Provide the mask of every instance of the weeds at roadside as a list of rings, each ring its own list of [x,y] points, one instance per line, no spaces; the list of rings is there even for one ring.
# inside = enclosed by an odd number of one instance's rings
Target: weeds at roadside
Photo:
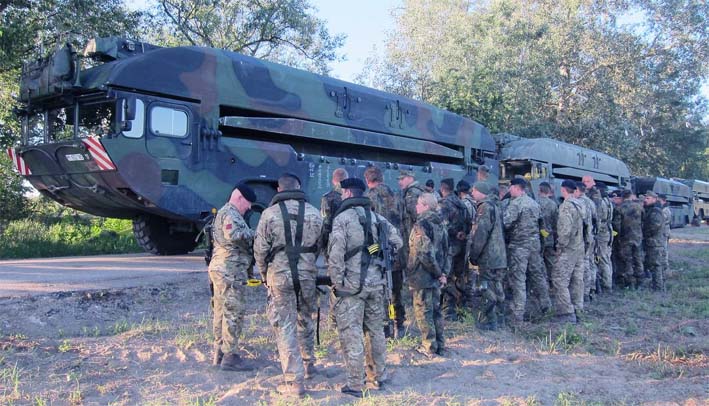
[[[70,405],[79,405],[83,404],[83,394],[81,390],[78,378],[76,378],[75,381],[76,386],[75,387],[69,394],[68,399]]]
[[[700,370],[709,366],[709,357],[701,352],[678,351],[673,349],[668,345],[658,344],[657,349],[651,353],[635,352],[623,356],[627,360],[636,362],[640,365],[648,367],[651,375],[654,379],[677,378],[684,376],[688,372],[687,367]]]
[[[406,335],[401,338],[397,339],[391,338],[387,340],[387,351],[391,352],[397,350],[413,350],[419,346],[421,342],[419,337],[415,337],[411,335]]]
[[[71,351],[73,347],[68,339],[64,339],[58,347],[59,348],[57,348],[60,353],[65,353]]]
[[[538,350],[543,353],[554,354],[562,353],[566,354],[585,342],[585,338],[576,331],[576,327],[572,325],[566,325],[558,334],[554,334],[551,329],[548,331],[548,335],[536,338],[537,342]]]
[[[19,399],[20,395],[19,387],[21,382],[20,378],[22,372],[15,362],[15,366],[4,368],[0,370],[0,383],[3,389],[2,395],[1,399],[9,401]]]

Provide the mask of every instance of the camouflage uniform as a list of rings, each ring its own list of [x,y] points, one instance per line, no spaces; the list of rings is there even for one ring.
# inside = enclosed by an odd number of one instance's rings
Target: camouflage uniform
[[[619,213],[621,224],[621,228],[619,232],[619,261],[620,259],[619,279],[620,287],[639,287],[644,276],[643,264],[642,241],[642,230],[643,208],[639,203],[628,199],[623,201],[619,209]]]
[[[612,272],[614,286],[623,286],[622,269],[622,264],[620,252],[620,233],[622,226],[622,218],[620,212],[620,205],[613,204],[612,227],[616,234],[614,236],[611,250],[612,250],[611,254]]]
[[[332,226],[332,220],[342,201],[341,194],[341,190],[333,189],[321,197],[320,213],[322,218],[325,232],[323,234],[324,239],[322,243],[327,244],[327,238]]]
[[[543,239],[544,244],[543,253],[544,264],[547,272],[548,281],[551,282],[551,275],[556,259],[556,226],[558,218],[558,206],[552,197],[541,197],[536,201],[539,204],[544,222],[545,228],[549,235]]]
[[[416,206],[419,196],[425,192],[416,180],[410,184],[401,192],[399,208],[401,209],[401,219],[400,226],[401,235],[403,239],[408,239],[417,217],[416,210]],[[399,328],[402,328],[405,320],[405,309],[402,298],[405,268],[408,261],[409,248],[408,244],[404,244],[401,250],[399,251],[397,271],[392,273],[393,281],[393,298],[396,315],[396,323]]]
[[[552,290],[555,299],[556,313],[560,315],[567,315],[574,314],[576,310],[583,310],[583,298],[584,290],[583,281],[585,244],[584,235],[584,206],[576,198],[569,196],[559,207],[557,227],[557,261],[553,269],[552,278]]]
[[[611,250],[613,238],[612,234],[613,224],[612,226],[613,216],[613,204],[608,197],[602,197],[597,205],[598,227],[598,232],[596,238],[596,249],[597,267],[598,273],[597,277],[600,278],[600,285],[604,291],[612,291],[613,272],[611,264]]]
[[[483,306],[480,321],[485,328],[493,329],[497,327],[498,319],[502,314],[505,297],[502,283],[506,274],[507,262],[506,249],[502,227],[502,218],[494,198],[488,197],[477,204],[477,211],[470,236],[469,260],[473,264],[477,265],[479,270],[479,284],[483,299]]]
[[[254,231],[250,229],[237,209],[230,203],[226,203],[216,214],[212,230],[213,242],[213,253],[209,266],[209,276],[213,289],[213,332],[215,340],[215,346],[225,354],[236,353],[238,349],[238,341],[241,331],[245,307],[245,283],[248,278],[248,272],[253,260],[252,247]]]
[[[344,200],[333,222],[333,227],[328,246],[328,272],[335,290],[336,300],[334,306],[339,336],[344,358],[347,377],[347,386],[355,391],[363,389],[363,369],[366,348],[366,374],[369,382],[385,380],[386,370],[386,343],[384,335],[384,306],[383,287],[385,283],[382,273],[380,261],[372,257],[367,268],[365,281],[360,285],[362,269],[362,249],[366,245],[364,229],[359,217],[364,218],[367,210],[371,213],[371,201],[366,198],[352,198]],[[381,222],[387,222],[389,226],[389,241],[397,251],[404,245],[396,229],[382,216],[372,213],[371,218],[371,231],[372,241],[376,242],[379,238],[377,224]],[[355,253],[348,257],[349,252]]]
[[[527,275],[530,279],[530,287],[542,309],[549,309],[551,305],[548,292],[549,286],[541,255],[539,221],[541,217],[541,211],[539,206],[528,194],[523,195],[512,199],[503,214],[503,224],[508,241],[507,254],[507,259],[509,270],[506,289],[510,294],[506,295],[510,306],[510,312],[516,321],[522,321],[524,316],[526,303]]]
[[[449,278],[443,292],[442,312],[450,317],[456,317],[456,308],[472,301],[472,293],[468,288],[468,270],[466,258],[466,247],[467,239],[470,229],[471,217],[468,216],[468,210],[457,195],[450,193],[439,201],[439,213],[448,234],[448,261],[450,261],[450,271]],[[465,234],[465,239],[458,239],[458,232]]]
[[[469,215],[469,217],[471,220],[475,218],[476,212],[476,203],[472,197],[471,195],[466,193],[461,200],[462,202],[465,206],[468,211]]]
[[[440,285],[438,278],[449,273],[448,249],[448,235],[439,214],[432,210],[428,210],[419,215],[409,237],[409,254],[407,266],[407,280],[413,296],[413,304],[415,316],[422,336],[422,347],[430,353],[440,353],[444,348],[445,343],[443,329],[443,321],[440,306]]]
[[[303,383],[305,368],[311,367],[314,360],[314,326],[312,315],[316,307],[317,294],[315,283],[317,272],[315,263],[319,249],[318,245],[323,227],[323,221],[317,209],[305,201],[305,195],[301,190],[281,192],[275,195],[269,208],[263,211],[257,229],[254,245],[254,256],[258,267],[268,287],[268,299],[267,312],[269,320],[275,331],[277,346],[285,382],[294,382]],[[302,225],[302,250],[296,260],[299,285],[299,294],[297,298],[287,251],[286,236],[282,212],[279,205],[282,201],[285,205],[288,213],[297,217],[301,201],[304,206]],[[291,217],[288,222],[292,239],[297,243],[297,221]]]
[[[586,261],[584,271],[584,295],[588,298],[592,290],[595,291],[596,275],[596,265],[594,260],[595,246],[596,245],[597,209],[595,204],[589,197],[583,194],[577,198],[584,206],[586,210],[586,223],[592,225],[591,227],[587,227],[587,239],[588,243],[585,247],[585,257]]]
[[[665,275],[669,270],[669,242],[670,236],[671,222],[672,216],[671,211],[668,205],[664,205],[662,209],[663,214],[665,219],[665,225],[664,229],[666,237],[665,242],[665,252],[664,267]]]
[[[646,206],[643,218],[643,244],[645,252],[645,267],[651,273],[652,279],[652,289],[657,290],[664,290],[664,275],[665,245],[666,241],[665,228],[665,218],[662,212],[661,204],[657,203],[650,206]]]

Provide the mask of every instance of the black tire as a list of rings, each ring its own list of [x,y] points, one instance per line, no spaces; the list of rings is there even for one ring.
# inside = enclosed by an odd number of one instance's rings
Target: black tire
[[[158,255],[177,255],[186,254],[194,250],[197,245],[196,239],[198,232],[171,232],[170,223],[164,218],[148,214],[140,215],[133,219],[133,226],[134,236],[137,242],[146,252]]]

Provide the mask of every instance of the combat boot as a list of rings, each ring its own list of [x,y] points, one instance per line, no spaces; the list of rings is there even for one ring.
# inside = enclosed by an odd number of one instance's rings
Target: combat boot
[[[221,363],[223,358],[224,354],[221,350],[221,348],[215,348],[213,356],[212,365],[216,367],[220,366]]]
[[[232,353],[224,354],[220,364],[222,370],[229,371],[250,371],[254,369],[254,367],[250,365],[236,354]]]
[[[292,382],[284,382],[286,383],[279,384],[277,388],[278,393],[283,395],[290,396],[303,397],[305,393],[304,387],[302,383]]]
[[[304,364],[304,377],[307,381],[308,380],[312,379],[318,372],[318,371],[315,367],[312,362],[307,362],[305,363]]]
[[[341,388],[341,392],[358,398],[362,398],[363,394],[361,389],[359,390],[352,388],[348,386],[344,386]]]
[[[478,327],[480,330],[493,331],[498,329],[498,320],[496,306],[493,302],[492,304],[489,304],[485,307],[484,314],[481,321],[478,323]]]
[[[405,329],[403,325],[403,323],[398,323],[398,322],[394,324],[393,338],[398,339],[400,339],[404,337],[405,333]]]
[[[576,324],[577,322],[576,315],[573,313],[568,313],[570,314],[565,314],[557,315],[552,318],[552,322],[554,323],[567,324],[565,323]]]

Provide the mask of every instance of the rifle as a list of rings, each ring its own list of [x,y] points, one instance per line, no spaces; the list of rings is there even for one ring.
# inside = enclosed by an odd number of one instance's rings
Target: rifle
[[[396,312],[393,300],[393,288],[392,273],[394,265],[394,260],[393,247],[390,246],[389,241],[388,225],[386,221],[380,221],[378,223],[379,239],[379,243],[383,256],[383,272],[384,270],[386,284],[385,289],[385,297],[387,302],[389,331],[394,331],[394,322],[396,318]]]
[[[332,286],[331,278],[327,275],[322,275],[318,274],[316,277],[316,287],[317,291],[321,294],[326,294],[326,290],[319,287],[322,286]],[[320,296],[318,296],[317,305],[316,331],[316,341],[317,345],[320,345],[320,323],[321,315]]]
[[[204,258],[207,266],[209,266],[212,257],[213,249],[213,237],[212,232],[213,225],[217,211],[217,208],[212,208],[209,216],[204,219],[205,224],[196,237],[194,242],[199,242],[204,234],[207,238],[207,246],[205,250]]]

